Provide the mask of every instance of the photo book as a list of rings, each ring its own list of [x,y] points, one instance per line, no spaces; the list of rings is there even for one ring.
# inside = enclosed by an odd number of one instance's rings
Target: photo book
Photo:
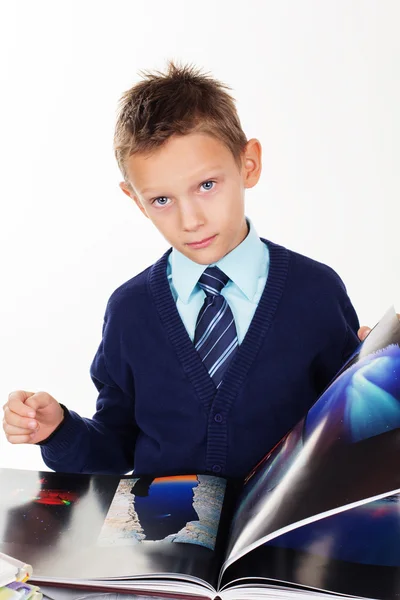
[[[361,598],[390,600],[400,596],[400,324],[393,309],[387,312],[302,419],[250,472],[243,482],[200,473],[176,474],[169,477],[68,474],[7,469],[0,469],[0,552],[25,559],[33,568],[33,585],[80,589],[80,594],[127,592],[145,597],[238,600],[246,598]]]

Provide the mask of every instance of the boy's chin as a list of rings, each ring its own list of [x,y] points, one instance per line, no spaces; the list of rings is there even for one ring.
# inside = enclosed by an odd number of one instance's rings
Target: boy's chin
[[[186,249],[184,253],[186,256],[188,258],[197,264],[206,265],[212,264],[217,262],[225,255],[220,252],[212,251],[211,249],[205,248],[206,249],[190,250]]]

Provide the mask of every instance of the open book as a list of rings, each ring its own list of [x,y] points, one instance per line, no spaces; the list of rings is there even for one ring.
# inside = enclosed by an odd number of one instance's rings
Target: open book
[[[78,475],[5,469],[0,470],[0,551],[16,556],[24,556],[34,568],[34,584],[77,586],[87,590],[130,591],[147,596],[182,598],[296,598],[329,597],[338,594],[387,600],[400,596],[400,325],[393,309],[386,314],[301,421],[254,469],[242,483],[204,474],[191,474],[162,478],[101,475]]]

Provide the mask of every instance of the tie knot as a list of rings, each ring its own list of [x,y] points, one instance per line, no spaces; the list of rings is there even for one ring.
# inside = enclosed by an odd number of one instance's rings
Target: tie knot
[[[222,271],[218,267],[214,266],[215,267],[208,267],[203,273],[199,279],[199,284],[207,296],[216,295],[220,294],[222,290],[229,280],[229,277]]]

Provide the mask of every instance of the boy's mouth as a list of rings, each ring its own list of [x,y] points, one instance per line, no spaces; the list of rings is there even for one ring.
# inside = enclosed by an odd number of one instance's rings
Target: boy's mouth
[[[187,243],[187,247],[188,246],[195,249],[201,248],[204,248],[211,244],[214,239],[215,239],[216,235],[215,235],[208,238],[206,238],[202,240],[190,243]]]

